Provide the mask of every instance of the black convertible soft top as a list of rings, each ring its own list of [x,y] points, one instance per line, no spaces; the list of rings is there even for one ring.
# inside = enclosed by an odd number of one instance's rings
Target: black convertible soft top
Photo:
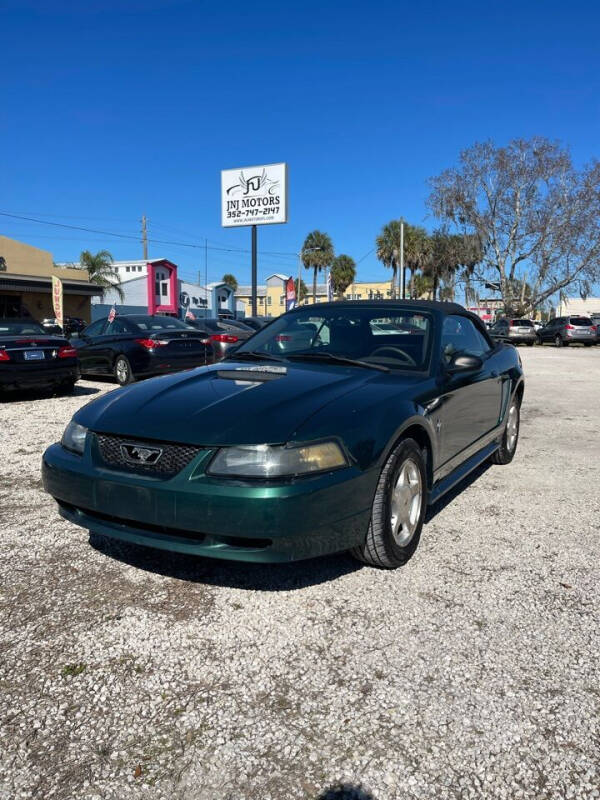
[[[347,300],[319,303],[308,306],[299,306],[289,313],[294,313],[304,310],[324,310],[328,308],[338,309],[346,307],[356,307],[360,308],[373,307],[389,310],[393,306],[425,311],[433,311],[447,315],[459,315],[464,316],[472,320],[479,330],[483,332],[489,341],[489,337],[485,325],[479,316],[469,311],[461,305],[453,302],[405,299],[384,299],[382,300]]]

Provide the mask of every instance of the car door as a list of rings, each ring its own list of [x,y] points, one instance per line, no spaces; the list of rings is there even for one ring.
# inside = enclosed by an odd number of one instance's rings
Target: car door
[[[554,338],[556,330],[558,329],[561,318],[556,318],[553,320],[549,321],[545,327],[540,330],[539,334],[543,342],[544,341],[552,341]]]
[[[104,373],[112,373],[114,362],[117,355],[122,352],[128,353],[129,346],[129,342],[135,338],[135,329],[125,320],[117,316],[111,321],[107,322],[107,324],[98,340],[96,354],[98,371]]]
[[[440,464],[455,462],[450,465],[449,471],[461,460],[460,455],[497,426],[500,414],[502,394],[502,380],[493,364],[494,346],[469,318],[459,315],[450,315],[445,318],[442,332],[440,356],[444,373],[442,393],[437,425],[440,429]],[[477,356],[483,360],[482,368],[476,372],[450,374],[445,371],[452,357],[458,353]]]
[[[107,322],[105,318],[94,322],[87,326],[78,337],[71,340],[72,344],[76,347],[82,373],[92,373],[96,371],[96,363],[98,358],[97,351],[97,343]]]

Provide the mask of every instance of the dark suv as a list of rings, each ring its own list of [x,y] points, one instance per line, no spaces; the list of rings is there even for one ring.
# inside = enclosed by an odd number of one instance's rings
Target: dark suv
[[[538,341],[542,344],[546,342],[553,342],[557,347],[567,346],[572,343],[580,343],[586,346],[591,346],[595,344],[597,340],[597,329],[589,317],[572,315],[574,316],[564,316],[555,318],[549,321],[544,327],[537,331]]]

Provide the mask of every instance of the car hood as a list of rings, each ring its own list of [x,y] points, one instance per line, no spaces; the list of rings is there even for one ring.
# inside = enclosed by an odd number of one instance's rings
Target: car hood
[[[226,361],[211,366],[152,379],[109,393],[85,406],[73,417],[76,421],[94,431],[149,439],[210,446],[240,444],[281,443],[288,441],[299,426],[325,405],[366,384],[387,377],[382,373],[360,368],[324,365],[302,364],[279,366]]]

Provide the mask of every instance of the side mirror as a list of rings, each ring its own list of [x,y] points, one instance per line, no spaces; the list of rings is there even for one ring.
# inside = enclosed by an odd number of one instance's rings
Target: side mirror
[[[483,361],[479,356],[464,354],[455,354],[446,368],[446,372],[449,374],[454,374],[466,372],[476,372],[483,368]]]

